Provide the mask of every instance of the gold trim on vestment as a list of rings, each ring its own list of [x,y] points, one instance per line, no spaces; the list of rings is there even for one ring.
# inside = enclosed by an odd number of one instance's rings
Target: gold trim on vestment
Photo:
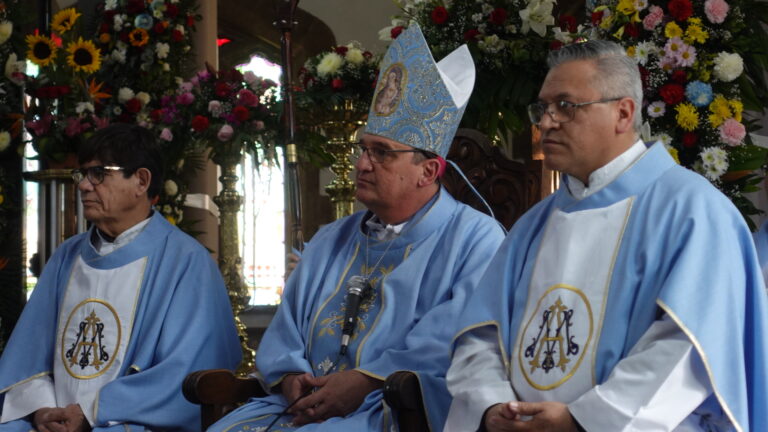
[[[335,289],[331,295],[329,295],[318,310],[309,327],[310,331],[310,336],[308,339],[305,357],[308,361],[311,357],[311,348],[314,338],[314,334],[317,321],[324,309],[332,299],[334,299],[341,288],[351,267],[354,263],[359,252],[360,247],[360,243],[358,242],[351,258],[348,262],[339,280]],[[313,371],[314,367],[312,367]]]
[[[600,322],[597,328],[596,341],[600,341],[605,317],[605,312],[607,305],[607,300],[611,285],[615,266],[618,254],[621,246],[633,205],[635,197],[630,197],[625,216],[623,225],[619,234],[617,243],[615,247],[608,273],[601,309]],[[597,383],[596,373],[597,351],[598,343],[596,343],[592,356],[591,363],[592,380],[593,388]]]
[[[384,267],[381,267],[382,276],[379,280],[379,290],[381,298],[381,303],[379,311],[376,318],[368,331],[361,341],[356,351],[355,367],[359,367],[363,348],[371,334],[375,331],[376,326],[377,326],[384,311],[386,303],[386,299],[384,285],[386,280],[393,270],[386,272],[384,271]],[[403,264],[413,246],[410,243],[405,249],[402,259],[398,265]],[[396,265],[391,265],[390,268],[394,269]],[[372,272],[376,272],[375,268]]]
[[[233,424],[222,431],[223,432],[228,432],[234,428],[249,422],[259,421],[266,418],[270,416],[281,415],[277,413],[273,413],[275,414],[267,414],[252,418],[241,421]]]
[[[28,382],[41,377],[45,376],[52,375],[52,371],[44,371],[17,382],[1,390],[0,389],[0,394],[5,393],[10,390],[19,385],[21,385]]]
[[[558,387],[570,379],[580,367],[581,363],[591,347],[592,335],[594,328],[594,323],[592,309],[588,299],[584,293],[578,288],[565,284],[555,284],[547,289],[540,297],[528,322],[519,333],[518,359],[522,374],[530,386],[538,390],[550,390]],[[542,302],[549,294],[558,289],[564,289],[576,293],[582,300],[586,306],[589,319],[589,330],[587,340],[581,354],[577,360],[571,371],[555,383],[547,385],[539,385],[533,381],[528,372],[523,360],[524,352],[523,344],[525,341],[523,337],[526,333],[529,326],[538,316],[535,312],[539,311]]]
[[[735,417],[719,391],[716,384],[713,373],[705,352],[699,341],[689,329],[684,325],[682,321],[663,300],[657,298],[656,302],[661,309],[671,318],[686,335],[692,344],[696,349],[705,367],[713,391],[721,407],[728,417],[732,424],[738,432],[743,432],[744,428],[737,422]]]

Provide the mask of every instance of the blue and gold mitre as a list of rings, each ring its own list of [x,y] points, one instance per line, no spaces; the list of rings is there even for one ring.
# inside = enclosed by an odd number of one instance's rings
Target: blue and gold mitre
[[[475,76],[474,63],[466,45],[459,47],[438,63],[435,62],[418,25],[413,23],[392,42],[381,64],[376,90],[370,108],[365,132],[383,137],[446,157],[452,141],[465,109],[474,84]]]

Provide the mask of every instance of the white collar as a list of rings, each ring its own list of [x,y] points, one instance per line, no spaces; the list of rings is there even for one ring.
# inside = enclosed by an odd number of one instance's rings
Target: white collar
[[[136,224],[119,235],[111,242],[107,241],[99,230],[95,228],[94,229],[97,235],[92,237],[92,244],[96,252],[100,255],[106,255],[126,245],[136,238],[141,233],[145,227],[151,220],[151,216],[146,219]]]
[[[625,170],[643,155],[647,148],[642,140],[638,140],[637,142],[624,152],[602,167],[592,172],[589,176],[589,186],[585,186],[583,182],[573,176],[569,175],[567,185],[568,189],[572,196],[578,200],[584,199],[600,190],[612,182]]]
[[[403,222],[395,225],[389,224],[385,224],[377,215],[373,214],[365,223],[368,228],[370,234],[378,240],[381,241],[390,240],[399,236],[408,221]]]

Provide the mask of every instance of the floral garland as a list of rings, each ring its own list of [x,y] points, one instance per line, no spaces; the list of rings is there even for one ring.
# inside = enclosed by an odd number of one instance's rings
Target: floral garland
[[[391,40],[397,37],[410,20],[418,22],[436,60],[442,58],[461,45],[467,43],[476,62],[477,76],[475,87],[461,125],[478,129],[492,137],[510,132],[521,132],[528,127],[526,105],[535,98],[546,72],[545,59],[557,22],[555,15],[555,0],[438,0],[434,1],[406,0],[399,4],[403,14],[392,19],[392,25],[381,30],[379,34],[381,40]]]
[[[765,163],[766,151],[752,144],[747,131],[750,123],[745,117],[747,108],[763,112],[759,96],[766,96],[766,84],[762,75],[768,65],[767,39],[758,17],[765,16],[766,8],[751,0],[707,0],[699,2],[688,0],[598,0],[591,14],[592,25],[602,38],[618,41],[638,63],[644,87],[644,116],[647,120],[643,133],[645,140],[661,140],[681,164],[702,174],[729,196],[745,216],[758,213],[753,204],[743,196],[744,192],[754,191],[763,176],[755,172]]]

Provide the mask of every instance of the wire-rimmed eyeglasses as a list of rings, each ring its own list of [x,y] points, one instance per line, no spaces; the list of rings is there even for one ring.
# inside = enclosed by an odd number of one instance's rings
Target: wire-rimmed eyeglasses
[[[107,171],[116,171],[125,170],[125,167],[113,166],[91,166],[93,167],[81,168],[72,170],[71,176],[77,186],[83,179],[87,178],[90,183],[95,186],[101,184],[104,180]]]
[[[394,155],[398,153],[420,153],[424,154],[428,157],[432,157],[425,151],[418,149],[387,149],[376,147],[370,147],[361,143],[357,143],[352,154],[352,159],[354,163],[364,155],[362,154],[367,154],[370,161],[376,164],[381,164],[393,159]]]
[[[575,103],[563,100],[552,102],[545,102],[541,101],[530,104],[527,107],[529,118],[534,125],[539,125],[545,113],[548,113],[553,121],[561,124],[573,120],[576,110],[581,107],[594,104],[612,102],[622,99],[624,97],[613,97],[592,101],[579,103]]]

